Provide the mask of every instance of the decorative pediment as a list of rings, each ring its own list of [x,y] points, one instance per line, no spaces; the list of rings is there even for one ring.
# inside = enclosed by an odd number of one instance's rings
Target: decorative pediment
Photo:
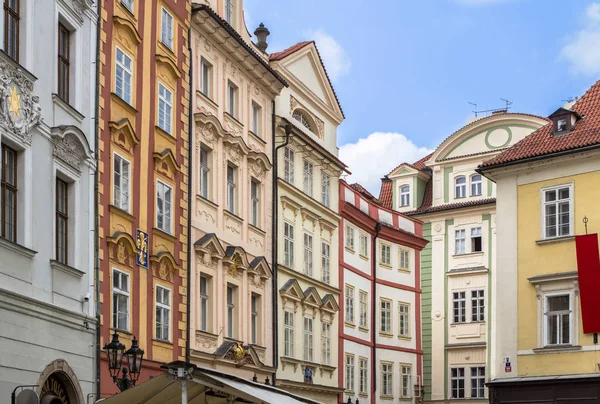
[[[322,300],[318,292],[315,287],[308,287],[304,292],[304,298],[302,301],[303,304],[309,305],[315,307],[320,307],[322,304]]]
[[[171,179],[175,179],[175,174],[179,171],[180,167],[177,163],[174,154],[170,148],[168,148],[159,153],[155,152],[153,155],[155,163],[156,170],[160,173],[166,176]]]
[[[223,260],[224,264],[228,266],[228,272],[230,276],[234,277],[238,277],[241,273],[238,271],[248,270],[250,264],[247,258],[247,254],[243,248],[238,246],[228,246],[225,252],[225,256]]]
[[[170,57],[156,53],[156,59],[157,65],[159,69],[163,68],[169,72],[173,79],[177,79],[181,78],[181,73],[179,69]]]
[[[225,341],[215,352],[214,355],[223,359],[235,362],[235,367],[250,366],[255,366],[262,367],[263,365],[255,350],[254,350],[252,346],[245,346],[240,342]]]
[[[91,165],[93,161],[93,156],[85,135],[78,127],[70,125],[68,126],[62,126],[51,128],[51,135],[54,145],[53,155],[76,170],[80,171],[82,163],[88,161]]]
[[[272,272],[270,267],[265,257],[262,256],[254,258],[250,263],[249,275],[252,274],[253,276],[252,280],[255,286],[260,288],[264,287],[264,284],[267,279],[271,278]]]
[[[128,118],[123,118],[117,122],[111,121],[108,123],[111,133],[111,138],[112,142],[118,145],[128,152],[132,154],[135,146],[140,143],[140,140],[135,133],[135,131],[131,123]]]
[[[294,201],[292,199],[285,196],[281,196],[282,210],[283,211],[287,210],[285,209],[290,209],[294,214],[296,217],[298,213],[302,207],[301,205]]]
[[[204,123],[196,122],[196,149],[198,150],[201,142],[206,144],[214,149],[216,145],[218,139],[223,136],[223,132],[218,128],[217,124],[209,121]]]
[[[180,268],[177,264],[173,255],[168,251],[164,251],[154,255],[150,256],[149,260],[150,260],[153,276],[172,283],[174,282],[174,274]]]
[[[318,222],[320,217],[312,212],[307,208],[303,207],[300,208],[303,226],[305,224],[306,220],[310,220],[313,225],[314,226],[316,222]]]
[[[301,301],[305,297],[301,287],[296,279],[289,279],[280,289],[280,295],[295,301]]]
[[[328,312],[332,314],[333,314],[339,311],[339,306],[336,301],[334,296],[332,294],[328,294],[323,297],[322,302],[321,310]]]
[[[242,138],[237,136],[233,136],[229,134],[226,134],[223,139],[225,146],[225,152],[227,159],[238,165],[241,161],[243,156],[248,155],[251,150],[246,144]]]
[[[248,156],[249,164],[249,168],[253,176],[259,179],[263,179],[267,171],[271,170],[272,165],[266,154],[259,152],[251,151]]]
[[[127,42],[127,37],[135,43],[129,44],[133,47],[140,44],[142,41],[142,39],[133,23],[127,19],[114,14],[113,18],[113,22],[115,26],[117,32],[117,36],[121,39]]]
[[[225,250],[222,246],[217,236],[213,233],[208,233],[194,243],[194,250],[207,254],[209,258],[213,258],[222,259],[225,255]]]
[[[134,238],[129,234],[122,232],[116,232],[111,236],[106,238],[109,252],[109,258],[119,263],[133,268],[136,264],[135,256],[137,250]]]

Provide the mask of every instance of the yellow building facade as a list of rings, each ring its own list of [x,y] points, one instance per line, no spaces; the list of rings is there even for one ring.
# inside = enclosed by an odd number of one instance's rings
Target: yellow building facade
[[[491,403],[503,403],[536,398],[549,400],[600,399],[597,346],[592,335],[583,333],[575,236],[600,232],[600,213],[597,208],[600,192],[600,153],[597,147],[600,143],[600,86],[599,81],[575,104],[560,108],[550,116],[546,125],[491,161],[480,166],[479,170],[497,184],[497,233],[498,245],[497,266],[503,274],[495,288],[504,296],[503,311],[498,313],[494,335],[496,356],[504,359],[496,363],[496,378],[489,383]]]

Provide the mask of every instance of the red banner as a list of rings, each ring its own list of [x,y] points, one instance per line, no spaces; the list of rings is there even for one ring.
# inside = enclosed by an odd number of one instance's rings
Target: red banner
[[[583,325],[583,329],[584,333],[600,333],[600,293],[597,292],[600,285],[600,258],[598,242],[598,234],[590,234],[586,235],[576,236],[576,246],[578,273]]]

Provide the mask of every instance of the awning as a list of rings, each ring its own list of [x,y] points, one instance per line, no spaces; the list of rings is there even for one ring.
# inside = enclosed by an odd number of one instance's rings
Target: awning
[[[181,362],[175,362],[166,366],[170,369],[175,369],[180,366],[187,368],[193,368],[190,378],[186,383],[188,400],[188,404],[223,403],[225,397],[234,397],[235,401],[245,403],[302,404],[320,404],[319,402],[293,394],[275,387],[247,380],[232,374],[195,366]],[[165,374],[147,381],[135,387],[98,402],[104,404],[182,404],[181,382],[167,372]]]

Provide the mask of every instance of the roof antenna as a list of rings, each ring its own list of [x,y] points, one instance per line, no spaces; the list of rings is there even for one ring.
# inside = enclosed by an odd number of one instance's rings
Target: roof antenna
[[[476,103],[469,102],[467,103],[471,105],[475,108],[474,109],[472,112],[475,114],[475,118],[477,118],[478,111],[477,110],[477,105]]]
[[[511,108],[513,102],[509,100],[503,98],[499,98],[506,103],[505,104],[506,111]]]

